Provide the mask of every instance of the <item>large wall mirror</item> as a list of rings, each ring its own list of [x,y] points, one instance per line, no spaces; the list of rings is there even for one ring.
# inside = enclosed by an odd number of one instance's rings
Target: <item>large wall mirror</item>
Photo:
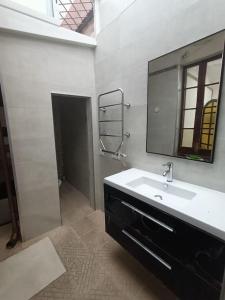
[[[213,162],[213,155],[215,146],[216,128],[217,127],[223,68],[223,59],[225,36],[225,31],[223,31],[153,60],[148,63],[148,101],[147,144],[147,152],[160,154],[184,158],[206,162]]]

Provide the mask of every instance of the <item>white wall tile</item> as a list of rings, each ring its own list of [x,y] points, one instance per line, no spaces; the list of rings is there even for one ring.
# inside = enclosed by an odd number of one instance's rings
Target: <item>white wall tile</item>
[[[133,105],[130,110],[126,111],[126,130],[131,132],[131,137],[127,140],[126,147],[127,154],[126,165],[112,160],[109,165],[108,160],[100,158],[102,174],[113,174],[122,168],[137,167],[160,174],[163,170],[162,163],[170,160],[175,163],[174,173],[176,178],[220,190],[225,192],[223,176],[225,165],[225,133],[224,129],[225,123],[225,90],[222,96],[222,104],[221,108],[214,164],[209,164],[191,161],[159,155],[149,154],[145,152],[146,142],[147,98],[147,73],[148,61],[225,28],[225,2],[221,0],[213,1],[207,0],[203,2],[199,0],[184,1],[174,0],[170,1],[160,0],[152,0],[148,1],[136,0],[130,7],[113,18],[113,22],[105,26],[97,37],[98,46],[96,50],[96,84],[97,94],[102,90],[106,91],[111,89],[111,79],[125,91],[125,100]],[[100,6],[100,18],[105,19],[109,12],[105,4],[113,5],[114,0],[107,0],[104,5]],[[115,28],[119,37],[119,44],[113,44],[114,40],[118,41],[114,36],[110,44],[107,34],[111,35]],[[102,176],[100,176],[99,190],[102,186]],[[107,44],[107,51],[103,52]],[[116,55],[119,59],[112,59]]]
[[[92,97],[93,119],[96,124],[95,93],[93,49],[67,44],[48,41],[10,33],[0,33],[0,78],[5,98],[6,110],[9,122],[9,130],[12,141],[12,147],[15,166],[16,183],[18,195],[19,209],[23,239],[34,237],[61,224],[60,212],[54,134],[52,112],[51,93],[53,92]],[[95,132],[94,141],[96,137],[96,128]]]

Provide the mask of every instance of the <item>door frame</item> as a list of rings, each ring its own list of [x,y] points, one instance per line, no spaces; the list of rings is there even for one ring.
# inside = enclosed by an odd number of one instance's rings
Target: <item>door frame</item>
[[[86,109],[87,131],[88,155],[88,159],[89,179],[89,198],[88,198],[91,208],[96,209],[95,192],[94,168],[94,151],[93,138],[92,107],[92,98],[88,96],[75,95],[63,93],[55,92],[51,92],[51,101],[53,104],[54,97],[68,97],[69,99],[74,98],[74,101],[76,101],[76,98],[80,98],[79,99],[83,98],[84,100],[85,105]],[[53,129],[54,127],[53,110],[52,112],[52,115]],[[55,139],[55,134],[54,136],[54,141]]]

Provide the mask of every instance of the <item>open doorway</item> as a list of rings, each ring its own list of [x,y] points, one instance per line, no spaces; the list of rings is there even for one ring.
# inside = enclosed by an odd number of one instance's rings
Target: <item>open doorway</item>
[[[55,141],[57,163],[58,175],[58,180],[60,196],[62,220],[64,224],[68,221],[74,220],[82,215],[83,211],[91,210],[95,207],[94,196],[93,163],[92,121],[91,118],[91,98],[73,96],[56,94],[52,94],[52,104],[54,125]]]

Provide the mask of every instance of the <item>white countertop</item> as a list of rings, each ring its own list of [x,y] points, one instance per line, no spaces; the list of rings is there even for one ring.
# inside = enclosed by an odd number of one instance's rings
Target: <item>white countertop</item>
[[[194,192],[196,195],[193,199],[189,200],[186,199],[179,203],[179,197],[167,195],[167,199],[163,201],[159,199],[154,199],[153,194],[149,192],[149,189],[141,188],[143,189],[137,189],[128,185],[128,183],[141,177],[145,177],[162,182],[166,182],[166,180],[163,176],[156,174],[133,168],[105,178],[103,182],[121,191],[164,211],[201,229],[218,237],[225,241],[225,193],[191,184],[174,179],[173,182],[167,184]],[[155,193],[157,189],[153,189]],[[157,194],[161,194],[159,190]]]

